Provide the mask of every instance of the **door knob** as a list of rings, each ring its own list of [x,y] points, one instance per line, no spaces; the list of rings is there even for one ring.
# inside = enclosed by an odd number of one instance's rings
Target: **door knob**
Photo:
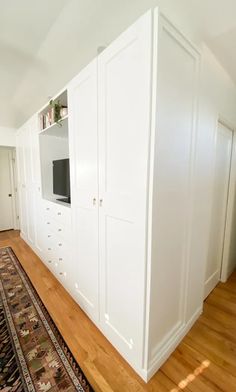
[[[8,197],[12,197],[12,194],[8,194]]]

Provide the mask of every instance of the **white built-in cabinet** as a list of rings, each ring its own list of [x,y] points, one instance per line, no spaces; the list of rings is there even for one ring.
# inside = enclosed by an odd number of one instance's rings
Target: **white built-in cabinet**
[[[99,115],[98,120],[99,134],[99,198],[100,202],[99,219],[100,292],[100,321],[103,329],[107,335],[123,353],[127,353],[132,360],[136,367],[142,367],[142,355],[144,344],[145,322],[146,252],[146,228],[149,170],[150,118],[152,52],[152,27],[151,12],[132,26],[115,42],[105,50],[98,58],[98,101]]]
[[[98,222],[99,214],[98,209],[99,203],[98,180],[98,127],[97,120],[98,116],[97,99],[97,60],[95,60],[72,81],[68,87],[69,125],[69,142],[71,169],[71,188],[73,236],[75,258],[73,265],[75,279],[76,293],[76,297],[84,310],[97,322],[99,318],[99,256],[98,233]]]
[[[33,248],[97,326],[143,379],[148,380],[167,358],[200,314],[202,309],[202,290],[201,277],[195,280],[196,268],[192,254],[192,220],[195,180],[195,148],[197,136],[197,115],[199,52],[156,10],[148,12],[112,43],[101,53],[66,86],[68,101],[68,136],[71,178],[71,207],[65,206],[43,198],[41,190],[40,164],[32,162],[39,162],[39,151],[38,132],[31,122],[22,127],[18,134],[18,159],[21,207],[21,224],[22,236]],[[41,145],[41,169],[44,164]]]

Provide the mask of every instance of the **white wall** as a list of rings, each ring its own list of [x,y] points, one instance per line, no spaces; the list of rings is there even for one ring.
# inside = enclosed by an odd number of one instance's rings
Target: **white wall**
[[[14,147],[16,144],[16,133],[15,135],[16,130],[12,128],[2,127],[0,125],[0,146],[7,146]]]
[[[224,122],[231,128],[236,130],[236,87],[225,71],[207,47],[203,44],[202,51],[202,69],[200,103],[200,108],[197,159],[198,188],[196,189],[195,218],[196,243],[195,250],[196,263],[202,260],[205,267],[207,262],[211,217],[211,211],[213,199],[214,166],[215,148],[215,144],[218,119]],[[236,177],[236,173],[234,169],[232,172],[231,201],[230,219],[227,230],[227,240],[225,244],[224,273],[224,280],[228,275],[228,271],[231,272],[236,266],[236,248],[233,236],[236,232],[236,214],[233,206],[236,195],[235,187]],[[236,154],[235,147],[233,161],[235,164]]]

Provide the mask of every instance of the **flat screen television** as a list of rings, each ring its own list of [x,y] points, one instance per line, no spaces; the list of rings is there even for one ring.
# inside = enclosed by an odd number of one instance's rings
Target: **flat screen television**
[[[70,168],[69,159],[62,159],[60,160],[54,160],[53,163],[53,192],[55,195],[64,196],[64,198],[62,199],[56,199],[59,201],[70,203]]]

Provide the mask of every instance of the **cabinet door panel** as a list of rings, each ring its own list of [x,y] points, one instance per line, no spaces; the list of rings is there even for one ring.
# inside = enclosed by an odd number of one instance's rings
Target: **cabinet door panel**
[[[47,232],[49,228],[49,225],[47,225],[48,221],[45,218],[43,213],[43,209],[41,195],[41,186],[38,182],[38,184],[35,184],[35,201],[36,205],[35,218],[35,244],[36,248],[40,255],[43,255],[43,253],[45,249],[45,244],[44,237]]]
[[[30,244],[35,245],[35,190],[33,180],[34,182],[33,169],[33,161],[35,158],[32,153],[32,130],[30,127],[30,123],[31,122],[27,123],[23,132],[23,140],[25,165],[26,181],[26,192],[27,214],[27,237]]]
[[[24,143],[24,135],[23,131],[20,131],[17,136],[17,163],[18,179],[19,201],[20,226],[21,231],[24,237],[27,237],[27,205],[26,184],[25,164]]]
[[[99,239],[101,267],[101,321],[103,329],[115,346],[127,357],[141,367],[141,360],[144,318],[145,284],[145,242],[148,162],[150,130],[150,120],[149,116],[150,108],[151,34],[151,12],[147,14],[121,36],[99,56],[99,188],[100,198],[99,221]]]
[[[75,251],[73,260],[74,280],[75,296],[81,306],[93,319],[97,320],[98,316],[98,209],[97,205],[98,183],[97,140],[97,61],[94,61],[87,66],[71,84],[69,91],[70,143],[71,169],[72,211],[73,239]]]

